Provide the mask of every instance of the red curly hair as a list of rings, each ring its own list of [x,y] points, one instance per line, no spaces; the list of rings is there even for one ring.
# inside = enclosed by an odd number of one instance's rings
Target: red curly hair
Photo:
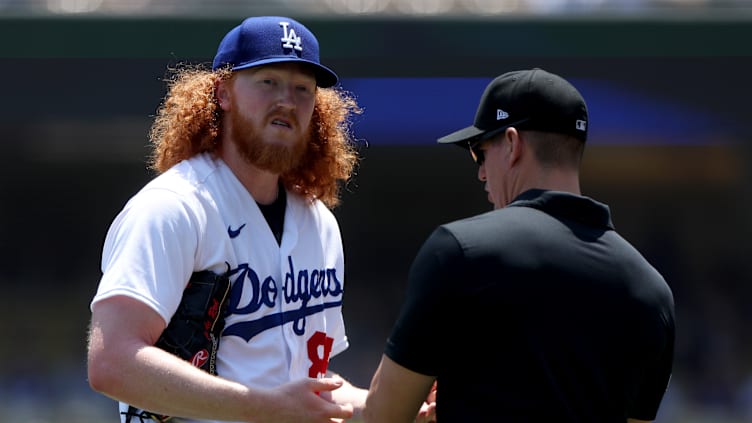
[[[214,91],[216,81],[229,79],[232,75],[230,69],[208,70],[200,66],[185,66],[169,69],[170,76],[166,79],[168,92],[158,110],[149,133],[149,138],[153,148],[148,166],[159,174],[180,162],[203,152],[212,152],[217,148],[221,129],[218,124],[222,111],[217,102]],[[355,100],[348,92],[338,88],[320,88],[316,90],[315,104],[310,129],[311,139],[305,154],[298,167],[280,176],[285,188],[311,200],[318,199],[331,209],[340,204],[339,194],[342,183],[348,182],[353,174],[359,157],[350,130],[350,116],[363,112]]]

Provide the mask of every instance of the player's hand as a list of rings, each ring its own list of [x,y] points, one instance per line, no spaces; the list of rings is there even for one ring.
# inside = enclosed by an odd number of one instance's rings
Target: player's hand
[[[437,423],[436,414],[436,397],[437,385],[435,381],[426,399],[422,405],[415,420],[415,423]]]
[[[343,405],[336,404],[327,398],[331,398],[331,391],[340,388],[344,382],[341,378],[311,378],[290,382],[274,389],[273,396],[276,403],[271,406],[271,412],[263,416],[256,416],[254,423],[268,422],[281,423],[330,423],[352,418],[354,411],[351,404]]]

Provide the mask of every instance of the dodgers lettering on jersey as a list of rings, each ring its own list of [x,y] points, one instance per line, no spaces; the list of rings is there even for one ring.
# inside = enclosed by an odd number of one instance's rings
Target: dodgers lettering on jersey
[[[222,336],[238,336],[249,342],[257,334],[267,329],[293,322],[293,329],[296,334],[303,335],[305,331],[306,317],[328,308],[341,306],[342,283],[337,279],[336,269],[303,269],[296,272],[292,257],[288,256],[289,269],[287,273],[281,290],[283,303],[289,306],[293,304],[299,308],[282,312],[267,314],[257,319],[232,324],[225,328]],[[263,308],[275,309],[278,294],[277,283],[272,276],[267,276],[262,282],[256,272],[244,263],[236,269],[230,272],[230,276],[237,275],[232,287],[228,304],[228,311],[232,314],[252,314]],[[247,304],[239,304],[244,289],[252,290]],[[324,303],[309,306],[309,301],[313,298],[324,298]],[[325,300],[334,299],[328,302]]]
[[[337,268],[305,269],[297,269],[293,257],[288,255],[287,267],[281,287],[272,275],[262,277],[245,262],[229,272],[233,282],[228,301],[228,312],[233,321],[239,317],[243,320],[228,324],[222,334],[223,340],[220,349],[228,337],[238,337],[247,343],[253,343],[255,337],[263,335],[267,331],[289,324],[293,334],[306,344],[304,349],[299,349],[299,353],[304,353],[308,364],[306,375],[310,377],[321,377],[326,374],[334,340],[322,330],[306,331],[309,318],[319,319],[326,309],[340,309],[342,304],[343,285],[337,276]]]

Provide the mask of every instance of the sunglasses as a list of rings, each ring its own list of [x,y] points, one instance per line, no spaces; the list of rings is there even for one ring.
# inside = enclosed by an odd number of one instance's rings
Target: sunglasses
[[[468,141],[468,145],[471,156],[474,162],[479,166],[483,164],[485,160],[485,153],[481,146],[484,142],[489,140],[495,137],[506,130],[508,126],[506,126],[490,131],[484,134],[479,138]]]
[[[480,147],[483,141],[478,141],[474,142],[469,142],[468,144],[471,157],[476,164],[480,166],[484,163],[485,159],[485,155],[484,151]]]
[[[490,131],[484,134],[479,138],[468,141],[468,145],[471,156],[474,162],[479,166],[483,164],[485,160],[485,152],[480,147],[484,141],[486,141],[500,134],[513,125],[521,130],[520,126],[531,119],[527,118],[515,122]]]

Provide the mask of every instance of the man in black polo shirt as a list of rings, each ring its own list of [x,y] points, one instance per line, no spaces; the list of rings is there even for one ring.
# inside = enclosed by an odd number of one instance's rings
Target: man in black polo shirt
[[[575,87],[560,77],[538,68],[501,74],[488,85],[480,101],[473,125],[439,139],[438,143],[458,145],[470,151],[494,211],[439,226],[423,244],[410,269],[407,296],[370,387],[365,414],[366,423],[407,423],[435,411],[438,422],[637,422],[654,420],[669,382],[673,361],[675,332],[673,294],[662,276],[639,252],[614,230],[608,206],[580,194],[579,169],[587,134],[588,116],[585,101]],[[423,402],[429,395],[436,395],[435,409]]]

